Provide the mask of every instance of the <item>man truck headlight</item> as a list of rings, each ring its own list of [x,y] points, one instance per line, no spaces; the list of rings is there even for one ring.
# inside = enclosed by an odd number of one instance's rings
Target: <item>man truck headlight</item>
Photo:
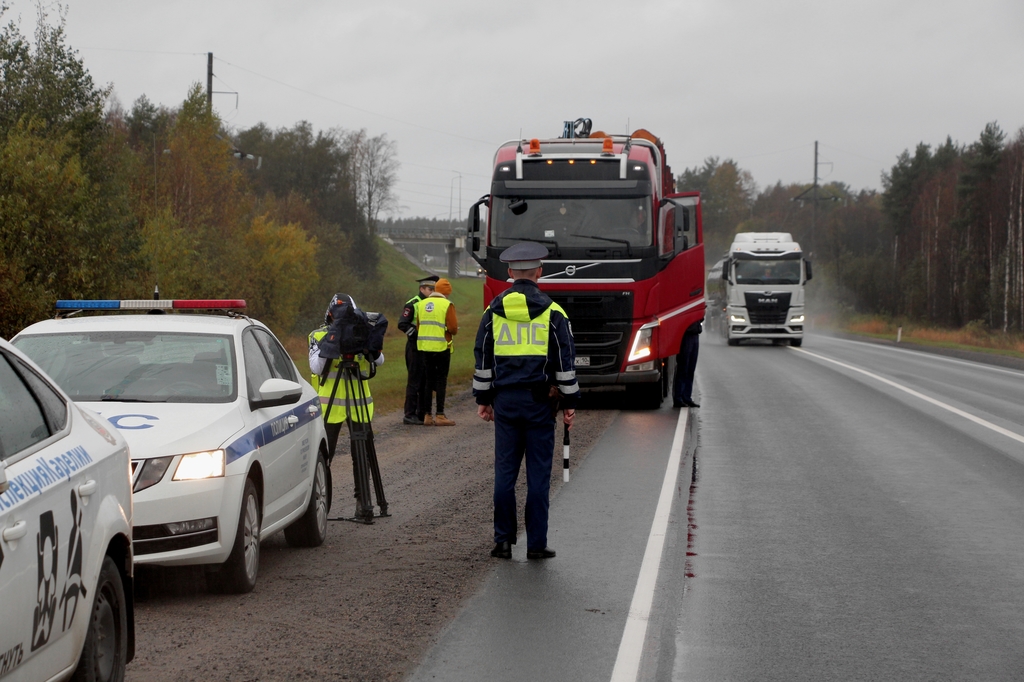
[[[638,331],[627,361],[632,362],[651,356],[652,352],[653,325],[641,327]]]
[[[746,319],[745,316],[736,314],[730,314],[730,322],[734,324],[739,324],[746,323]]]
[[[804,314],[798,314],[790,316],[789,324],[802,324],[805,318]]]
[[[225,470],[225,454],[223,450],[214,450],[183,455],[176,469],[173,480],[177,481],[184,480],[196,480],[224,476]]]

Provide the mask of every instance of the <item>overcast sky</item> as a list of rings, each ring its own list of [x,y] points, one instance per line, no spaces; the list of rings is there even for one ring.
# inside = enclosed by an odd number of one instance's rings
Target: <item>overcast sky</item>
[[[880,177],[902,151],[919,143],[974,142],[987,122],[997,121],[1010,136],[1024,125],[1024,3],[1020,0],[717,0],[547,1],[425,0],[245,0],[66,0],[67,36],[98,84],[111,84],[126,109],[143,93],[159,105],[178,106],[193,83],[206,83],[206,52],[214,52],[214,90],[238,92],[214,95],[214,109],[229,125],[241,130],[262,121],[277,129],[306,119],[316,128],[364,129],[396,140],[400,162],[398,215],[448,218],[450,204],[458,214],[460,173],[463,210],[486,191],[493,153],[501,142],[518,137],[558,137],[564,120],[589,117],[597,129],[620,133],[643,126],[661,137],[674,172],[700,165],[709,156],[735,159],[763,187],[776,183],[810,183],[813,176],[813,144],[820,141],[820,176],[859,188],[881,188]],[[31,36],[35,21],[35,2],[2,0],[12,7],[5,17]]]

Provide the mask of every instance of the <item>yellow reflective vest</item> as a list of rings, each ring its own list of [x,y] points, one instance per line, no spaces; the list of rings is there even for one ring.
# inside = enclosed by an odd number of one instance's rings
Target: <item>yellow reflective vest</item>
[[[551,310],[556,310],[566,317],[564,310],[556,303],[552,302],[539,316],[530,319],[525,296],[517,292],[513,292],[505,296],[503,301],[506,317],[493,313],[494,356],[547,356],[548,348]]]
[[[417,336],[417,351],[438,352],[449,350],[448,342],[445,336],[446,326],[446,316],[451,303],[448,299],[437,297],[428,297],[415,304],[415,317],[418,329]]]
[[[359,367],[361,391],[353,380],[352,386],[354,395],[349,397],[345,377],[339,377],[340,364],[338,360],[327,361],[329,370],[325,378],[321,375],[311,375],[311,384],[317,389],[323,414],[329,423],[345,422],[350,412],[355,422],[367,421],[373,420],[373,401],[368,380],[362,378],[370,376],[371,362],[362,355],[357,355],[356,360]],[[310,333],[310,341],[318,343],[327,333],[328,329],[323,327]],[[328,403],[332,404],[328,415]],[[335,396],[331,402],[332,391]]]

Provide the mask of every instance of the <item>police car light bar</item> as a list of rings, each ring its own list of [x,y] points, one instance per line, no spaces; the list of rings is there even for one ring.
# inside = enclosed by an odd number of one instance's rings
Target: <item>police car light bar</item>
[[[192,299],[168,300],[135,299],[131,300],[57,300],[55,309],[64,311],[109,310],[149,310],[153,309],[172,310],[237,309],[246,309],[246,300],[238,299]]]

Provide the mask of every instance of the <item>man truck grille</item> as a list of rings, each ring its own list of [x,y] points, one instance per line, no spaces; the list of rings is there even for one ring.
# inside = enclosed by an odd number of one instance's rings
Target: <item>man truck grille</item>
[[[770,293],[758,292],[744,292],[746,306],[751,324],[762,324],[785,325],[790,306],[791,292],[774,292]]]

